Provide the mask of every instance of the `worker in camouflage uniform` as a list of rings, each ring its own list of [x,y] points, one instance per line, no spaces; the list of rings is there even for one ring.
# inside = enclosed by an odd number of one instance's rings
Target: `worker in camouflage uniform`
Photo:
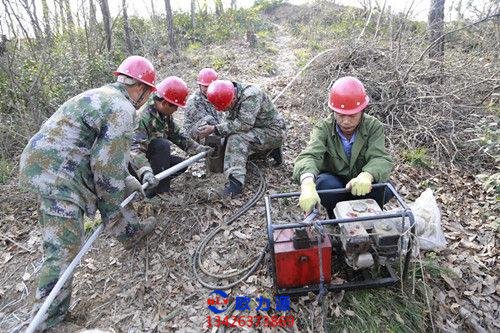
[[[205,125],[199,129],[200,136],[205,137],[213,133],[227,138],[224,162],[224,173],[228,178],[228,182],[219,194],[225,197],[240,194],[245,181],[247,160],[249,155],[256,152],[269,152],[270,156],[274,158],[276,165],[280,165],[282,161],[281,148],[284,142],[286,126],[283,116],[277,110],[270,99],[260,87],[253,85],[238,83],[225,80],[216,80],[209,85],[207,92],[208,99],[218,111],[227,111],[228,114],[225,121],[217,125]]]
[[[64,271],[79,251],[84,241],[83,214],[92,217],[99,209],[102,220],[108,231],[129,248],[154,229],[155,221],[151,218],[141,222],[134,212],[126,209],[120,210],[120,204],[127,193],[140,188],[140,183],[128,174],[127,167],[136,111],[154,90],[156,73],[151,63],[143,57],[133,56],[124,60],[114,73],[118,82],[84,92],[68,100],[46,121],[25,147],[20,160],[20,185],[38,194],[40,203],[38,214],[42,232],[44,256],[36,293],[35,314]],[[70,304],[72,277],[63,287],[48,310],[44,322],[39,328],[43,330],[57,324],[63,320]]]
[[[188,168],[179,171],[173,175],[160,181],[153,176],[183,161],[181,157],[171,155],[170,141],[191,155],[205,151],[209,151],[211,148],[199,144],[182,133],[172,116],[178,107],[185,107],[189,90],[186,83],[178,77],[172,76],[162,81],[158,86],[152,100],[141,109],[139,123],[134,133],[131,151],[130,171],[143,183],[150,184],[145,194],[149,197],[170,191],[170,180],[183,172]]]
[[[337,80],[333,85],[329,94],[329,106],[333,114],[322,120],[315,126],[311,134],[308,146],[300,153],[295,162],[293,174],[294,179],[301,182],[301,194],[299,198],[299,205],[308,214],[319,202],[325,207],[329,216],[333,219],[333,210],[336,204],[341,201],[367,198],[371,198],[377,201],[381,207],[393,196],[391,191],[382,187],[372,190],[372,182],[387,182],[393,167],[393,162],[385,149],[385,138],[382,123],[374,117],[364,113],[369,101],[363,85],[356,77],[344,77]],[[346,188],[351,193],[323,193],[318,195],[317,190],[337,189]]]
[[[222,113],[216,111],[211,103],[207,99],[207,90],[210,83],[218,79],[218,73],[213,68],[203,68],[198,75],[197,82],[199,89],[189,97],[185,110],[184,119],[184,124],[183,128],[185,133],[195,140],[201,142],[199,137],[198,128],[205,125],[216,125],[220,123],[222,119]]]

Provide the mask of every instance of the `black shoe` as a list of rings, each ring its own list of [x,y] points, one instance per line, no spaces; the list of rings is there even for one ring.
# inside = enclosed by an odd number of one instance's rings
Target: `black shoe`
[[[275,161],[274,166],[279,166],[282,164],[283,160],[282,151],[282,147],[278,147],[280,148],[276,148],[271,151],[270,155],[274,160]]]
[[[227,183],[226,184],[224,188],[219,191],[218,192],[221,197],[233,197],[238,195],[242,193],[242,190],[243,184],[241,183],[232,176],[229,176],[229,182]]]

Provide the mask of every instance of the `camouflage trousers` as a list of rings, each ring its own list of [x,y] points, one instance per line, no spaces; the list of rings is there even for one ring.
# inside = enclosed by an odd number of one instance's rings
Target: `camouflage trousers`
[[[41,197],[40,200],[40,206],[38,211],[39,221],[42,228],[43,247],[45,259],[41,269],[36,293],[35,297],[36,301],[33,309],[34,315],[57,282],[59,278],[80,250],[84,240],[83,210],[77,205],[72,202]],[[72,286],[72,277],[70,277],[52,303],[47,312],[44,322],[38,328],[42,330],[54,326],[63,320],[67,312],[70,305]]]
[[[284,134],[280,136],[267,134],[265,129],[255,128],[245,133],[236,133],[228,136],[224,160],[224,173],[226,177],[232,176],[242,184],[245,184],[246,171],[246,167],[248,156],[254,153],[269,151],[282,146],[284,139]]]
[[[42,228],[43,247],[45,259],[41,269],[33,309],[34,316],[59,279],[81,248],[85,238],[83,217],[85,212],[80,207],[72,202],[50,198],[40,197],[40,206],[38,211],[39,221]],[[125,246],[141,231],[142,226],[134,210],[122,212],[106,224],[106,229],[108,233],[115,237]],[[47,312],[43,323],[38,327],[42,331],[55,325],[64,320],[70,305],[72,286],[72,275],[64,285],[52,303]]]

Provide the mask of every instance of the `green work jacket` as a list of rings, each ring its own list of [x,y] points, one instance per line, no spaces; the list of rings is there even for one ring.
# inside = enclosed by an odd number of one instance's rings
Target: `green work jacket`
[[[306,173],[311,173],[315,176],[325,172],[340,176],[346,182],[355,177],[363,171],[368,172],[374,177],[374,182],[383,182],[389,179],[391,170],[393,169],[393,161],[387,153],[385,149],[385,137],[382,123],[374,117],[363,113],[361,121],[357,128],[356,137],[352,149],[350,161],[346,155],[340,138],[335,128],[336,124],[335,117],[331,115],[319,122],[312,131],[308,145],[298,156],[295,161],[293,173],[293,179],[299,183],[300,176]]]

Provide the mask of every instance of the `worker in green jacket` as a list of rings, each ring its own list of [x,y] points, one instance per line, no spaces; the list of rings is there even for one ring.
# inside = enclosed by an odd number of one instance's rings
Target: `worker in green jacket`
[[[326,209],[329,216],[333,218],[333,209],[337,202],[365,198],[372,198],[378,202],[381,207],[393,196],[389,189],[379,188],[372,191],[372,183],[388,181],[393,165],[392,158],[386,153],[384,130],[381,122],[374,117],[363,113],[369,101],[363,85],[356,77],[344,77],[337,80],[332,86],[329,96],[329,106],[333,114],[319,122],[312,131],[308,146],[300,153],[295,162],[293,174],[294,180],[301,182],[301,194],[299,198],[299,205],[307,213],[311,212],[320,202]],[[318,195],[317,190],[337,189],[346,187],[351,193],[328,193]]]

